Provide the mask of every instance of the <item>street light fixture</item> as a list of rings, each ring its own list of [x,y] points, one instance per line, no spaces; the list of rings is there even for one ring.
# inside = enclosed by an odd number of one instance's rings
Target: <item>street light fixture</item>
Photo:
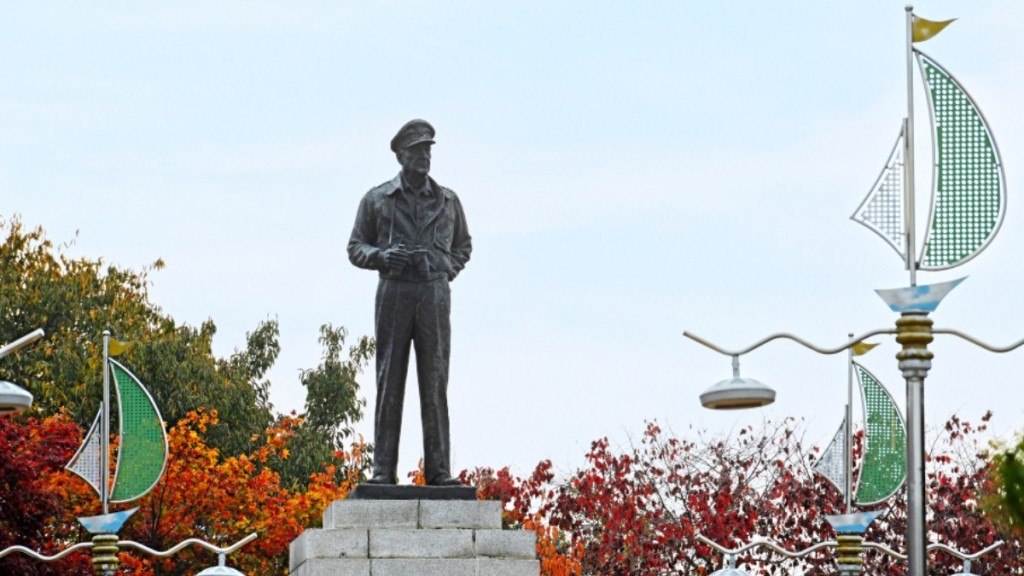
[[[33,400],[33,395],[22,388],[8,381],[0,381],[0,415],[19,413],[31,407]]]
[[[233,568],[226,566],[226,554],[220,553],[218,556],[218,566],[207,568],[197,574],[197,576],[245,576],[243,573]]]
[[[828,351],[787,334],[776,334],[742,351],[725,351],[688,333],[683,334],[734,359],[735,377],[712,388],[729,388],[728,403],[715,402],[715,394],[705,405],[717,409],[767,403],[767,392],[749,394],[745,382],[737,382],[736,358],[776,338],[788,338],[822,354],[835,354],[875,334],[893,334],[901,349],[896,358],[906,383],[907,540],[908,576],[927,575],[924,470],[924,384],[934,354],[927,348],[936,333],[953,334],[991,351],[1006,352],[1020,346],[1024,341],[999,350],[956,331],[934,329],[930,315],[945,295],[961,281],[918,286],[917,271],[943,271],[962,265],[986,248],[1000,229],[1006,210],[1006,188],[1003,164],[988,122],[967,90],[935,60],[914,46],[931,38],[953,21],[935,22],[914,15],[912,5],[905,6],[907,112],[884,169],[851,219],[873,230],[895,250],[909,272],[910,287],[877,291],[893,311],[899,313],[895,330],[880,330],[860,336],[837,348]],[[932,130],[933,169],[931,207],[924,242],[919,253],[916,230],[913,73],[915,59],[927,94]]]
[[[754,408],[768,405],[774,402],[776,393],[772,388],[756,380],[740,376],[738,355],[733,355],[732,359],[733,377],[717,383],[700,395],[701,404],[706,408],[715,409],[737,409]]]
[[[34,398],[29,392],[18,386],[8,381],[0,381],[0,415],[19,413],[31,407]],[[0,348],[0,359],[35,342],[46,335],[41,328],[36,330]]]
[[[847,349],[871,337],[885,334],[894,335],[902,348],[897,357],[907,390],[906,410],[907,420],[906,454],[907,484],[907,541],[910,576],[925,576],[926,539],[924,431],[924,381],[931,366],[932,352],[927,348],[936,334],[953,335],[992,352],[1005,353],[1024,345],[1024,339],[1004,347],[991,346],[957,330],[933,328],[928,313],[935,310],[941,300],[960,280],[947,283],[890,290],[877,291],[893,311],[900,313],[895,329],[879,329],[868,332],[834,348],[822,348],[793,335],[784,333],[773,334],[741,350],[725,350],[688,332],[683,335],[722,354],[734,357],[734,372],[738,363],[737,358],[775,339],[790,339],[820,354],[831,355]],[[737,395],[732,401],[738,404],[755,402],[758,397]]]

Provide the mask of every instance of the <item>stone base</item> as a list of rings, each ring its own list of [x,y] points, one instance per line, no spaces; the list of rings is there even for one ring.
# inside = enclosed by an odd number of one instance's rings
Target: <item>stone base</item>
[[[389,485],[359,484],[349,495],[347,499],[365,500],[477,500],[477,491],[475,487],[467,486],[443,486]]]
[[[533,532],[518,530],[501,530],[501,502],[472,500],[372,500],[352,498],[333,502],[324,513],[322,529],[308,529],[290,544],[289,573],[295,576],[538,576],[540,569],[535,555],[536,537]]]

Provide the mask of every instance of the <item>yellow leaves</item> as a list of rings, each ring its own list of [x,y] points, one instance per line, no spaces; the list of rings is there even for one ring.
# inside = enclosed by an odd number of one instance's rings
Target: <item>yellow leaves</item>
[[[412,484],[418,486],[422,486],[426,485],[425,470],[424,461],[421,457],[418,462],[417,469],[409,474]]]
[[[262,433],[262,442],[247,453],[227,457],[208,444],[208,434],[219,421],[215,411],[198,410],[189,413],[167,429],[170,456],[164,477],[150,493],[133,504],[143,507],[125,526],[120,534],[123,539],[141,541],[157,549],[167,549],[187,538],[199,538],[225,546],[252,532],[259,533],[259,540],[232,555],[232,564],[247,574],[284,574],[287,569],[289,543],[306,528],[317,526],[326,507],[335,500],[344,498],[356,485],[366,457],[365,445],[358,441],[309,478],[308,484],[298,490],[283,486],[280,475],[268,464],[272,458],[294,458],[286,441],[297,433],[297,419],[277,423]],[[78,538],[76,517],[98,513],[98,499],[85,482],[60,469],[47,479],[47,489],[60,496],[62,515],[52,521],[65,541]],[[133,575],[146,576],[158,573],[195,573],[210,558],[184,554],[165,559],[151,559],[139,554],[130,554],[124,558]],[[77,445],[76,432],[72,429],[66,442],[69,456]],[[36,440],[53,443],[53,438],[40,431]]]

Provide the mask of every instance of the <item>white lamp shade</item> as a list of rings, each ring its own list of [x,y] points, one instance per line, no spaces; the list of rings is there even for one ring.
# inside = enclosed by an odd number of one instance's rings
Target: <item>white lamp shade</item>
[[[717,383],[700,395],[700,401],[704,407],[712,409],[738,409],[760,407],[773,403],[775,399],[775,391],[767,386],[753,379],[734,377]]]
[[[11,414],[21,412],[31,407],[33,401],[33,397],[30,393],[18,386],[10,382],[4,381],[0,381],[0,414]]]
[[[243,573],[233,568],[225,566],[216,566],[205,569],[196,575],[199,576],[245,576]]]

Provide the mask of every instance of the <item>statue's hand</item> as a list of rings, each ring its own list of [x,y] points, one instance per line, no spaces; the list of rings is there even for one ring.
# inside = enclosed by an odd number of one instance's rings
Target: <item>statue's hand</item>
[[[383,264],[390,270],[399,271],[411,261],[412,253],[401,248],[389,248],[383,251],[382,256]]]

